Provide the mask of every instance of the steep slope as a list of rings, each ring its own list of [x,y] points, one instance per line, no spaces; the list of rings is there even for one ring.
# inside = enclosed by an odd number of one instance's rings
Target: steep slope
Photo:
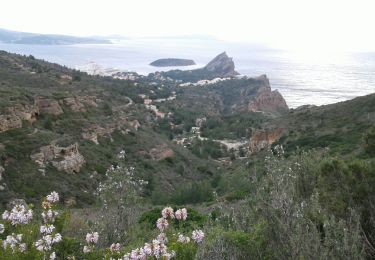
[[[277,144],[283,144],[287,151],[293,151],[298,147],[305,149],[329,147],[332,153],[346,154],[351,153],[362,153],[362,148],[364,135],[371,127],[375,125],[375,94],[360,97],[347,101],[319,107],[313,106],[306,106],[292,110],[288,113],[264,125],[264,128],[273,129],[283,129],[283,136]]]
[[[161,192],[165,194],[172,193],[181,182],[189,183],[210,178],[215,171],[215,163],[201,160],[182,147],[174,144],[165,136],[154,130],[159,120],[155,113],[145,107],[139,95],[152,95],[156,98],[171,94],[169,89],[160,89],[159,85],[149,85],[142,81],[133,82],[92,76],[29,57],[0,52],[0,163],[2,174],[0,182],[0,204],[15,198],[30,198],[36,200],[52,189],[60,190],[65,201],[75,201],[79,205],[92,203],[94,199],[92,195],[100,181],[104,179],[106,170],[112,164],[116,164],[120,160],[125,160],[129,167],[135,167],[136,176],[149,182],[145,196],[151,199],[158,196]]]

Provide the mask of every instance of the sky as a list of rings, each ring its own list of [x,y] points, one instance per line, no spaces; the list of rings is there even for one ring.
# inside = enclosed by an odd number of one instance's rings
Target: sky
[[[103,35],[121,35],[129,37],[150,37],[188,35],[206,35],[215,37],[221,40],[264,44],[270,47],[301,50],[312,49],[362,51],[375,51],[375,35],[374,31],[375,19],[375,0],[279,0],[232,0],[228,1],[218,0],[101,0],[1,0],[0,28],[29,32],[63,34],[80,36]]]

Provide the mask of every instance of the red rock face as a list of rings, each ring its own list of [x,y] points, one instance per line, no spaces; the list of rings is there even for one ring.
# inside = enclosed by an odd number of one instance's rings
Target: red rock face
[[[250,139],[249,146],[250,153],[256,153],[264,149],[269,147],[275,142],[279,140],[283,133],[283,129],[277,129],[273,130],[255,130]]]
[[[260,88],[257,95],[253,101],[249,103],[249,108],[248,106],[249,111],[255,112],[260,111],[268,112],[288,110],[289,109],[284,98],[283,97],[277,90],[272,91],[270,85],[269,81],[265,74],[257,78],[257,79],[263,82],[264,85]]]
[[[250,103],[249,106],[249,110],[253,112],[261,111],[270,112],[268,111],[273,111],[288,110],[288,106],[287,106],[286,102],[280,93],[276,90],[274,91],[265,91],[261,92],[256,96],[255,100]]]

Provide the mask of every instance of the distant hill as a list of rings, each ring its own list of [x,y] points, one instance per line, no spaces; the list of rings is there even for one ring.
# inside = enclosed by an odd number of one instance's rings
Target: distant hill
[[[47,34],[40,34],[21,32],[14,31],[2,29],[0,29],[0,42],[6,43],[19,44],[24,44],[47,45],[60,45],[83,44],[111,44],[111,41],[106,39],[102,39],[91,37],[79,37],[63,35]]]
[[[186,59],[170,58],[166,58],[164,59],[160,59],[156,60],[149,64],[152,66],[159,67],[163,67],[180,66],[186,66],[195,65],[197,64],[193,61],[195,60]]]

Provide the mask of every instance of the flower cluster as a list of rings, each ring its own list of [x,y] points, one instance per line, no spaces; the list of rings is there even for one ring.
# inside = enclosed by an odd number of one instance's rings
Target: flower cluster
[[[55,233],[55,226],[53,225],[59,213],[53,209],[55,205],[59,200],[59,194],[54,191],[47,195],[45,199],[42,203],[42,207],[46,210],[41,213],[44,224],[40,226],[40,232],[43,237],[35,242],[35,246],[38,251],[45,252],[51,251],[54,244],[62,241],[62,237],[60,233]],[[50,256],[50,259],[54,259],[57,257],[53,251]]]
[[[183,234],[178,234],[178,238],[177,241],[181,243],[189,243],[190,241],[190,237],[182,235]]]
[[[185,221],[187,217],[187,212],[186,208],[182,208],[184,209],[179,209],[175,212],[175,216],[177,220],[183,220]]]
[[[166,259],[170,259],[174,257],[175,256],[175,252],[174,251],[168,252],[168,249],[166,245],[161,241],[157,239],[153,239],[152,243],[146,243],[143,247],[132,250],[130,253],[126,254],[123,258],[125,260],[136,260],[138,259],[143,260],[148,258],[146,257],[149,257],[159,259],[159,258]]]
[[[197,243],[201,243],[203,241],[204,237],[204,232],[201,230],[194,230],[192,233],[192,239]]]
[[[33,211],[30,209],[25,209],[27,208],[23,205],[15,205],[11,211],[10,212],[6,210],[4,212],[2,215],[3,220],[8,221],[10,221],[12,225],[16,226],[20,224],[28,224],[32,219],[33,215]]]
[[[109,247],[111,253],[119,253],[121,248],[121,245],[118,243],[113,243],[110,247],[110,249]]]
[[[167,228],[169,225],[168,221],[166,220],[168,219],[163,218],[159,218],[157,221],[156,225],[157,227],[160,231],[161,232],[162,232],[167,229]]]
[[[21,252],[25,252],[27,248],[26,243],[22,243],[22,234],[17,234],[17,235],[13,233],[12,235],[9,235],[5,238],[7,239],[3,241],[3,248],[6,250],[8,247],[11,248],[13,253],[17,251]]]
[[[52,192],[48,195],[46,196],[46,200],[51,203],[55,203],[59,201],[59,194],[56,192],[54,191]]]
[[[83,251],[86,255],[86,253],[90,253],[94,251],[99,238],[99,236],[98,232],[94,232],[90,233],[87,233],[86,237],[86,241],[87,245],[84,246]]]
[[[62,236],[58,233],[54,234],[52,234],[44,235],[42,238],[35,242],[35,246],[37,250],[42,252],[46,252],[51,250],[53,245],[62,241]]]
[[[174,213],[174,212],[173,208],[169,207],[167,207],[163,209],[161,213],[163,218],[166,219],[169,217],[169,218],[173,219],[175,218]]]

